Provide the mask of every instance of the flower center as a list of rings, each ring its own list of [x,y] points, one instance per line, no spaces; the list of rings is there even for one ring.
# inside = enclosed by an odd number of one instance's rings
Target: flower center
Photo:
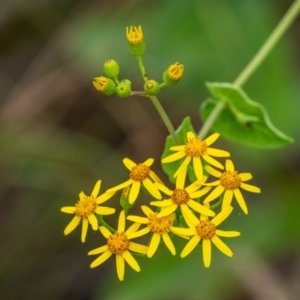
[[[172,65],[168,68],[167,73],[170,79],[171,78],[173,80],[178,80],[182,77],[184,69],[184,67],[183,65],[179,65],[177,61],[176,63]]]
[[[201,139],[195,138],[197,139],[191,139],[186,143],[185,148],[185,152],[188,156],[195,157],[199,157],[206,153],[207,148],[207,144],[203,141],[199,140]]]
[[[175,189],[171,196],[171,198],[174,203],[179,205],[187,203],[190,199],[189,194],[183,189]]]
[[[157,213],[153,213],[155,214],[150,214],[149,218],[148,216],[149,224],[148,222],[148,227],[151,231],[159,234],[163,234],[169,232],[174,220],[174,215],[166,216],[159,218],[157,218]]]
[[[85,218],[90,215],[94,213],[97,207],[97,203],[94,197],[93,197],[86,196],[81,199],[75,204],[75,212],[76,216],[78,216],[82,218]]]
[[[141,181],[145,180],[148,176],[150,172],[150,168],[149,167],[144,165],[141,163],[139,163],[139,164],[133,167],[130,173],[130,178],[136,181]]]
[[[216,228],[214,224],[211,221],[207,220],[202,220],[196,227],[197,232],[199,236],[203,239],[211,239],[215,234]]]
[[[154,86],[155,85],[151,82],[147,82],[146,86],[148,89],[152,89]]]
[[[108,249],[114,254],[120,255],[124,253],[129,247],[130,242],[129,241],[126,235],[122,232],[117,232],[111,235],[110,235],[107,241]]]
[[[241,184],[241,179],[239,176],[237,171],[232,172],[230,171],[226,171],[228,172],[223,172],[223,173],[220,178],[220,184],[227,189],[229,189],[231,190],[239,188]]]

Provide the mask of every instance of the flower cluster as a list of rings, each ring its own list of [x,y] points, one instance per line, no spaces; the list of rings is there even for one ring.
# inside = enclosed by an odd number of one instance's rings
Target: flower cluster
[[[227,151],[211,147],[221,135],[215,133],[204,139],[200,139],[194,131],[190,129],[185,131],[179,142],[179,135],[174,133],[169,137],[173,137],[173,145],[167,148],[161,160],[163,166],[172,166],[167,173],[174,179],[173,187],[168,187],[152,169],[154,158],[149,158],[138,164],[128,158],[123,158],[123,163],[128,171],[128,177],[99,195],[101,184],[101,180],[97,181],[90,196],[80,191],[79,199],[74,206],[61,207],[62,212],[75,215],[65,229],[63,234],[68,235],[81,223],[81,242],[86,242],[89,223],[94,231],[98,231],[106,240],[105,244],[88,252],[88,255],[100,255],[90,264],[91,268],[99,266],[111,257],[115,255],[117,273],[119,280],[123,281],[125,273],[125,261],[133,269],[139,273],[140,267],[132,253],[138,253],[142,256],[152,258],[156,252],[162,240],[172,255],[176,255],[176,239],[182,238],[187,240],[185,247],[181,250],[180,257],[184,258],[197,247],[202,247],[203,264],[207,269],[211,264],[211,242],[215,245],[221,252],[230,257],[234,254],[221,238],[240,236],[239,231],[224,231],[218,228],[230,215],[233,211],[232,199],[236,200],[244,213],[248,215],[248,208],[240,189],[254,193],[260,193],[260,188],[244,183],[252,178],[251,173],[238,173]],[[161,87],[175,85],[183,75],[184,67],[176,63],[168,68],[163,75],[164,81],[160,86],[155,81],[146,79],[141,57],[145,50],[145,42],[141,26],[137,27],[132,27],[126,29],[126,35],[130,51],[137,59],[145,80],[144,91],[140,95],[151,98]],[[104,94],[109,95],[115,93],[121,97],[130,96],[131,92],[131,83],[128,79],[118,82],[119,66],[114,60],[108,60],[104,66],[104,71],[108,77],[98,77],[94,79],[94,87]],[[116,208],[102,206],[103,203],[111,199],[114,195],[118,195],[121,206],[117,228],[113,228],[103,217],[116,213]],[[150,236],[148,245],[142,245],[132,241],[146,235]],[[131,214],[131,209],[139,203],[142,215]],[[148,202],[142,206],[141,193],[148,197]],[[133,223],[130,227],[126,228],[126,220]]]

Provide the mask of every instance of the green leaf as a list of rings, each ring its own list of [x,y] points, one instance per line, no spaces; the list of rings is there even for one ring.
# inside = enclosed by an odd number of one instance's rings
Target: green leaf
[[[207,86],[214,98],[214,99],[209,98],[202,104],[201,109],[202,118],[206,120],[219,101],[225,101],[226,105],[211,128],[227,139],[246,144],[253,147],[270,148],[287,145],[293,142],[293,139],[289,137],[280,131],[272,124],[264,107],[260,104],[251,100],[245,92],[238,86],[228,83],[206,83]]]
[[[191,131],[196,134],[192,126],[190,117],[186,117],[176,131],[176,134],[178,138],[179,144],[180,145],[185,145],[187,132]],[[175,181],[174,177],[173,176],[184,160],[184,158],[181,159],[173,162],[167,163],[162,164],[162,168],[164,171],[169,177],[170,182],[174,183]],[[177,145],[171,135],[168,135],[166,139],[164,151],[162,155],[162,159],[163,158],[170,155],[176,153],[173,151],[169,151],[170,147]]]

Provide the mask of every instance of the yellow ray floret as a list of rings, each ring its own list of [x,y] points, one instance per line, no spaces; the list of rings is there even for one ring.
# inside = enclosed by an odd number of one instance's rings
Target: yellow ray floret
[[[128,199],[130,204],[132,204],[137,200],[138,195],[142,184],[146,188],[149,193],[156,199],[161,199],[161,195],[158,189],[153,182],[160,182],[158,177],[150,168],[154,161],[154,159],[150,158],[145,161],[145,162],[137,164],[126,157],[123,161],[126,168],[130,171],[128,180],[106,191],[111,192],[115,192],[130,186],[131,187],[129,192]],[[152,182],[150,178],[153,180]]]
[[[212,144],[216,141],[220,134],[215,133],[210,136],[204,140],[202,140],[195,136],[191,131],[187,133],[185,145],[174,146],[169,149],[172,151],[176,151],[176,153],[170,155],[162,159],[162,163],[169,163],[180,159],[185,158],[180,166],[175,173],[173,177],[177,177],[181,172],[185,178],[186,175],[187,167],[191,161],[192,161],[195,174],[198,179],[201,179],[203,175],[203,171],[202,160],[203,159],[209,164],[221,169],[224,168],[222,164],[212,157],[228,157],[230,156],[229,152],[209,147]]]
[[[115,255],[116,261],[116,268],[118,277],[120,281],[124,281],[125,267],[125,261],[129,264],[131,268],[138,272],[141,270],[137,262],[130,252],[131,251],[143,254],[146,254],[148,250],[148,247],[135,243],[131,242],[130,236],[139,229],[140,225],[136,223],[131,226],[125,231],[125,213],[126,212],[122,211],[119,216],[118,226],[117,231],[113,233],[109,231],[106,227],[102,226],[99,227],[101,233],[107,240],[107,244],[103,246],[99,247],[88,252],[88,255],[102,254],[92,262],[90,266],[92,268],[99,266],[107,260],[113,255]]]
[[[210,166],[205,167],[208,173],[215,177],[220,179],[211,183],[206,183],[207,186],[216,186],[216,188],[208,195],[204,201],[204,203],[208,203],[214,200],[220,196],[224,193],[222,208],[230,206],[234,195],[239,205],[245,214],[248,214],[248,209],[246,203],[242,194],[239,188],[255,193],[259,193],[262,191],[258,187],[244,183],[246,181],[250,180],[253,176],[249,173],[238,173],[235,169],[232,160],[226,160],[226,164],[225,171],[221,172],[216,170]]]
[[[218,214],[211,220],[206,216],[201,214],[200,219],[196,218],[194,214],[192,218],[185,218],[186,221],[189,227],[188,229],[184,228],[173,228],[173,232],[178,234],[191,236],[191,238],[183,250],[180,255],[183,258],[192,252],[198,244],[202,241],[202,249],[204,266],[207,268],[211,265],[211,242],[223,253],[231,258],[234,255],[230,249],[219,237],[235,237],[240,235],[240,233],[236,231],[224,231],[217,229],[217,226],[223,222],[230,214],[233,209],[231,206],[223,210]]]
[[[106,192],[99,196],[98,195],[100,190],[101,182],[99,179],[96,183],[92,192],[90,196],[85,195],[82,191],[79,195],[79,199],[75,205],[76,206],[69,206],[60,208],[62,212],[75,215],[71,221],[64,230],[64,234],[66,235],[72,232],[79,224],[82,219],[82,227],[81,240],[84,244],[86,238],[89,222],[91,225],[93,230],[98,230],[98,222],[97,218],[94,214],[104,215],[114,214],[115,210],[114,208],[99,206],[99,204],[103,203],[109,199],[113,196],[115,192]]]

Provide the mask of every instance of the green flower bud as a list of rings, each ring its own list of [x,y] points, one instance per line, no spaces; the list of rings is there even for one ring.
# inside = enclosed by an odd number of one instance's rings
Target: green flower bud
[[[181,64],[180,66],[177,61],[176,63],[172,65],[164,72],[163,77],[164,83],[168,86],[174,85],[178,83],[182,76],[184,71],[184,66]]]
[[[129,48],[131,53],[136,56],[138,56],[142,55],[145,51],[145,46],[144,37],[142,31],[142,27],[140,26],[136,27],[134,26],[130,26],[130,28],[128,27],[126,27],[126,36],[129,44]]]
[[[119,66],[117,62],[113,60],[109,60],[105,62],[103,67],[105,72],[106,76],[113,78],[117,77],[119,73]]]
[[[129,97],[131,94],[131,82],[128,80],[123,80],[117,85],[116,90],[117,95],[122,98]]]
[[[153,80],[148,80],[144,85],[144,90],[146,94],[150,96],[154,96],[158,94],[160,90],[160,86],[159,83]]]
[[[101,76],[101,77],[94,78],[93,83],[94,87],[100,92],[103,94],[107,95],[111,95],[115,92],[116,88],[116,86],[114,82],[109,78]]]

